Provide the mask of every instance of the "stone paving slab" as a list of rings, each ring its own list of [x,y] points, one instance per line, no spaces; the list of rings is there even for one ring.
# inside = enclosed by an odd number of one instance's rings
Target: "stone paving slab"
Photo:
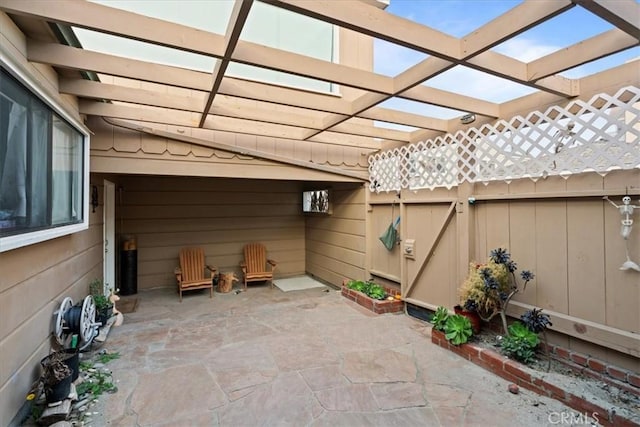
[[[253,286],[243,293],[215,294],[213,299],[200,292],[186,293],[182,304],[173,289],[160,289],[138,293],[138,311],[125,315],[125,324],[113,329],[103,348],[121,353],[121,358],[109,363],[120,390],[100,401],[102,416],[92,421],[93,427],[112,426],[332,426],[534,426],[555,425],[551,414],[575,412],[558,402],[523,390],[518,396],[508,393],[506,381],[431,343],[429,324],[403,314],[375,315],[341,296],[338,291],[325,292],[315,289],[284,293],[276,288]]]

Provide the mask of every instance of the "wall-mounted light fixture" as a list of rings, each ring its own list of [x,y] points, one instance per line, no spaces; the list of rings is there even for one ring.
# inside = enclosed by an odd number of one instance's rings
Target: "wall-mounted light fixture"
[[[91,198],[92,212],[95,213],[96,208],[98,205],[99,204],[98,199],[98,189],[96,185],[93,185],[92,187]]]
[[[475,114],[470,113],[465,115],[460,118],[461,123],[466,125],[467,124],[473,123],[476,119],[476,118]]]

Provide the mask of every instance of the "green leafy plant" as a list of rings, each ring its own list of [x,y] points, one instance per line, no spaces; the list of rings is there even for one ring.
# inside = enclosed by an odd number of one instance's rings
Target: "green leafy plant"
[[[362,281],[350,281],[347,285],[348,288],[361,292],[374,299],[380,300],[384,300],[387,296],[387,295],[383,287],[379,285],[369,281],[366,282]]]
[[[473,333],[471,323],[468,318],[457,314],[455,314],[448,317],[446,321],[444,330],[446,339],[456,346],[467,342]]]
[[[437,308],[434,314],[431,318],[431,322],[434,329],[440,331],[444,331],[445,329],[446,322],[450,315],[448,311],[445,307],[441,306]]]
[[[548,348],[548,342],[546,330],[552,324],[548,315],[542,313],[542,309],[535,309],[535,308],[525,312],[520,318],[523,323],[532,331],[538,334],[542,333],[544,344],[544,350],[548,361],[547,366],[547,371],[549,371],[551,366],[551,357]]]
[[[367,290],[365,293],[370,297],[374,299],[380,300],[384,300],[387,296],[387,295],[383,287],[379,285],[375,284],[371,284],[371,285]]]
[[[106,309],[112,306],[112,304],[108,297],[103,294],[103,282],[98,278],[96,278],[89,283],[89,293],[92,297],[94,301],[96,308],[98,311]]]
[[[535,358],[535,350],[539,342],[539,338],[537,334],[529,329],[526,325],[521,322],[516,322],[509,326],[509,334],[502,339],[501,347],[504,354],[526,364],[532,363]]]
[[[95,362],[91,361],[80,361],[79,366],[80,370],[88,373],[88,379],[85,381],[77,385],[77,391],[80,395],[88,392],[96,396],[98,396],[105,392],[113,392],[117,390],[116,386],[113,383],[112,374],[109,372],[105,372],[95,367]],[[120,352],[115,352],[111,353],[105,352],[99,354],[96,359],[99,363],[106,364],[113,360],[120,358]]]
[[[361,281],[357,281],[351,280],[347,285],[348,288],[351,289],[361,292],[367,287],[367,282]]]
[[[116,387],[113,383],[112,375],[109,373],[98,371],[96,371],[91,377],[90,379],[81,383],[77,387],[77,392],[80,396],[85,393],[91,393],[95,397],[99,396],[105,392],[111,392],[116,390]]]
[[[115,352],[113,353],[103,353],[98,356],[98,360],[102,363],[105,364],[113,360],[118,359],[120,358],[120,354],[119,352]]]

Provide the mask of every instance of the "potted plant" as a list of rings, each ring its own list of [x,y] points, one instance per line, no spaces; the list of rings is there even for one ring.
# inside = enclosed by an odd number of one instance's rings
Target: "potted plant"
[[[108,297],[103,294],[103,285],[101,280],[96,278],[89,285],[89,292],[92,297],[96,307],[96,321],[100,322],[104,326],[107,322],[109,318],[113,315],[113,304]]]
[[[508,335],[508,328],[506,318],[507,307],[512,297],[521,290],[526,290],[527,283],[535,277],[532,272],[525,270],[520,273],[520,277],[524,282],[523,286],[519,286],[516,275],[517,266],[506,249],[499,248],[491,251],[489,259],[485,264],[471,263],[469,273],[459,290],[460,306],[466,310],[477,313],[482,320],[489,321],[497,315],[501,317],[504,333]]]
[[[65,362],[65,358],[70,357],[65,352],[55,352],[41,360],[41,364],[43,368],[41,379],[44,386],[45,394],[47,403],[59,402],[68,397],[70,393],[73,374],[72,370]]]

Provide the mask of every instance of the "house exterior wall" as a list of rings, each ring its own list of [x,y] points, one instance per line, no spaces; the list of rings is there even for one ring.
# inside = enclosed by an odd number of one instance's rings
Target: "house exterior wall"
[[[64,297],[69,296],[76,302],[87,294],[89,281],[97,277],[102,277],[102,211],[98,208],[95,213],[89,213],[89,230],[0,253],[0,425],[8,425],[24,402],[32,383],[39,374],[39,362],[50,350],[53,315]],[[26,59],[26,39],[4,12],[0,14],[0,50],[3,56],[10,59],[22,72],[38,83],[38,88],[61,105],[71,115],[78,118],[77,105],[73,98],[57,96],[57,75],[51,67],[31,65]]]
[[[244,243],[260,242],[266,245],[268,256],[278,262],[275,278],[305,274],[305,241],[304,232],[305,222],[302,212],[302,184],[294,181],[279,181],[190,177],[128,176],[114,176],[117,187],[116,194],[116,233],[121,236],[135,236],[137,245],[138,271],[138,290],[159,287],[176,286],[174,268],[178,266],[178,255],[181,248],[188,246],[204,247],[207,263],[218,268],[222,272],[234,272],[241,278],[240,262],[243,258],[242,252]]]
[[[179,136],[189,136],[202,141],[202,145],[191,144],[173,139],[159,137],[115,126],[99,118],[90,117],[86,123],[93,132],[91,150],[91,171],[99,173],[114,173],[184,175],[200,176],[323,181],[330,180],[357,181],[352,178],[342,178],[333,174],[302,167],[293,168],[285,164],[213,148],[206,146],[207,141],[227,145],[232,148],[254,150],[259,151],[267,155],[274,155],[313,165],[328,166],[356,172],[365,172],[367,165],[366,151],[359,147],[345,147],[334,145],[246,135],[202,129],[180,128],[175,127],[168,132]]]
[[[305,226],[306,272],[339,287],[345,278],[361,280],[365,279],[366,240],[366,203],[367,191],[365,186],[361,184],[352,184],[334,183],[329,185],[332,210],[331,215],[311,214],[306,217]]]

